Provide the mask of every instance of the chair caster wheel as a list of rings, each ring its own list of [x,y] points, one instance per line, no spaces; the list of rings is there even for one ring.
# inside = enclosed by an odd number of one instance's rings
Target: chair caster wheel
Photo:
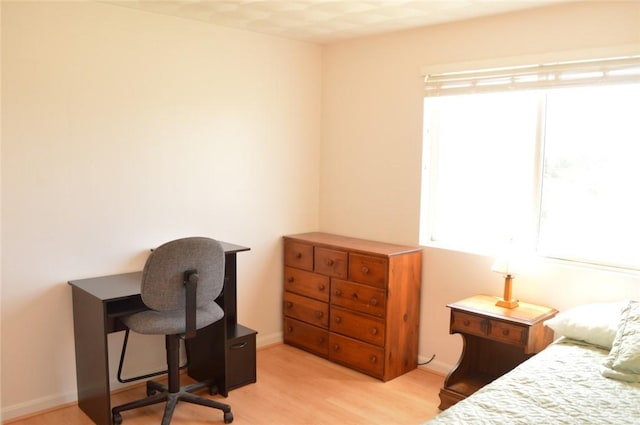
[[[229,424],[233,422],[233,414],[230,412],[225,412],[224,415],[224,422],[225,424]]]
[[[146,393],[147,397],[155,395],[157,392],[157,390],[150,385],[150,382],[147,382],[146,389]]]
[[[121,425],[123,421],[122,416],[118,413],[114,414],[113,415],[113,424],[116,425]]]

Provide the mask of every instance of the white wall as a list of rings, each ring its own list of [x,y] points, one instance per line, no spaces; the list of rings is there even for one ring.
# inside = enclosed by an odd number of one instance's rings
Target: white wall
[[[2,11],[2,325],[2,404],[5,419],[75,399],[75,373],[69,280],[140,269],[150,247],[182,235],[202,234],[251,247],[251,252],[239,254],[239,321],[259,331],[259,345],[281,338],[281,235],[315,229],[393,242],[416,244],[418,236],[422,111],[420,68],[426,65],[634,43],[640,43],[638,3],[593,3],[563,6],[339,43],[325,48],[97,3],[2,2]],[[501,294],[502,279],[489,271],[492,259],[425,247],[422,304],[420,358],[436,353],[435,369],[446,371],[457,359],[460,347],[458,336],[449,336],[446,303],[480,292]],[[515,294],[522,299],[563,308],[589,300],[640,296],[639,278],[543,263],[533,274],[515,280]],[[133,349],[133,363],[149,368],[148,357]],[[112,359],[117,356],[119,335],[113,335]],[[156,342],[159,363],[163,345]]]
[[[423,67],[462,62],[485,61],[503,57],[547,55],[551,52],[574,50],[606,50],[613,46],[635,44],[640,52],[640,2],[587,2],[539,9],[332,44],[325,49],[323,109],[323,160],[321,174],[320,224],[324,231],[393,242],[418,244],[422,129],[422,85],[420,72]],[[502,294],[503,278],[490,271],[491,258],[425,247],[424,251],[421,323],[420,356],[423,361],[436,354],[431,368],[446,373],[457,361],[461,348],[461,337],[448,335],[449,313],[446,304],[477,293]],[[564,309],[583,302],[631,297],[640,299],[640,276],[569,267],[565,265],[543,262],[528,275],[517,278],[514,284],[514,295],[525,301],[541,303]]]
[[[321,86],[321,47],[93,2],[2,2],[2,13],[2,400],[5,419],[76,399],[73,329],[69,280],[142,269],[149,248],[179,236],[204,235],[250,247],[252,251],[238,254],[239,322],[257,330],[259,345],[281,339],[281,235],[318,229]],[[148,354],[139,349],[150,341],[133,340],[132,361],[151,369]],[[163,340],[154,339],[159,367],[164,364]],[[119,336],[112,337],[112,359],[117,361]]]

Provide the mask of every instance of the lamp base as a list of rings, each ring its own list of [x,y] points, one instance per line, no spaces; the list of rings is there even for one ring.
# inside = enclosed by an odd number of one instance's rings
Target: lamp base
[[[518,307],[519,304],[517,300],[510,300],[508,301],[506,300],[501,299],[497,301],[495,305],[498,306],[510,309]]]

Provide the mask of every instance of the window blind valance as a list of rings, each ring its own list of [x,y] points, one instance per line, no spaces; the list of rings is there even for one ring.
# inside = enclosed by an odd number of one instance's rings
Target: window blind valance
[[[427,74],[424,79],[425,96],[436,96],[517,90],[537,89],[599,84],[636,83],[640,82],[640,55],[599,59],[526,65],[509,67]]]

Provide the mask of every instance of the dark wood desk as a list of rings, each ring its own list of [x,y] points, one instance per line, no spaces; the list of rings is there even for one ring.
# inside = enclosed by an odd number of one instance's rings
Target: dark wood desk
[[[71,281],[73,307],[78,403],[81,409],[98,425],[111,425],[110,380],[107,335],[125,329],[119,318],[123,316],[146,309],[140,295],[141,272],[128,273]],[[255,351],[255,338],[256,332],[237,323],[236,253],[250,250],[246,247],[222,242],[225,252],[225,275],[223,292],[216,301],[225,311],[224,319],[198,331],[197,337],[187,341],[189,360],[188,375],[197,380],[213,379],[221,395],[227,396],[229,390],[251,383],[256,382]]]

